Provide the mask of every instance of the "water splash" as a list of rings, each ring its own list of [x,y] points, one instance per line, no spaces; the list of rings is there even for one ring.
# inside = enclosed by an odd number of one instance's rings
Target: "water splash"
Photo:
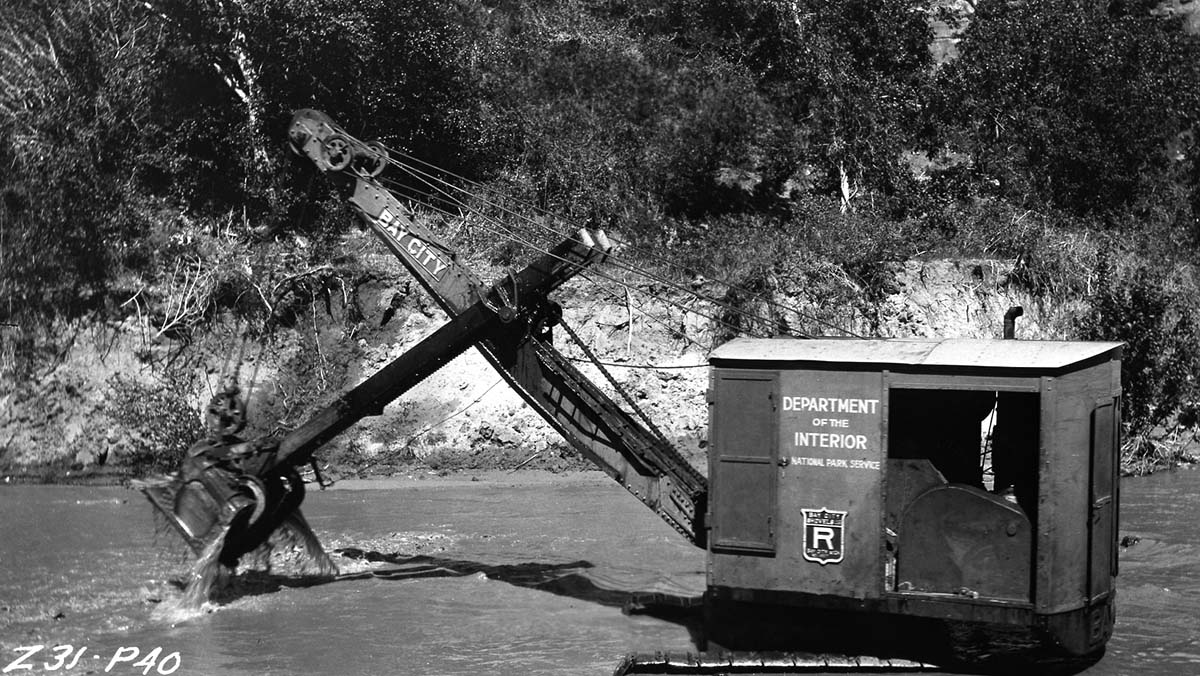
[[[289,543],[302,551],[301,570],[307,572],[314,573],[322,577],[332,577],[338,574],[338,567],[322,546],[319,540],[300,511],[296,509],[285,518],[282,525],[282,533]]]
[[[229,524],[224,524],[218,533],[205,547],[190,570],[181,600],[181,607],[189,609],[199,609],[201,605],[208,601],[214,589],[218,588],[228,580],[230,572],[219,560],[229,529]]]
[[[212,611],[215,607],[210,601],[213,592],[227,583],[230,575],[229,569],[221,563],[219,559],[230,527],[228,523],[222,526],[217,534],[204,548],[189,570],[182,595],[178,598],[167,600],[156,607],[152,615],[155,619],[164,620],[174,624]]]
[[[230,529],[230,524],[223,525],[206,545],[190,568],[183,582],[183,591],[181,596],[162,602],[151,615],[157,620],[176,623],[209,613],[236,599],[278,589],[279,584],[271,573],[273,569],[280,570],[285,576],[298,575],[332,580],[338,573],[338,567],[322,546],[301,512],[297,509],[284,518],[279,527],[266,542],[244,556],[237,572],[220,563],[220,556]]]
[[[302,575],[308,577],[327,578],[331,579],[339,573],[339,567],[328,554],[298,508],[284,518],[268,540],[244,556],[239,572],[259,570],[269,573],[276,570],[285,575]]]

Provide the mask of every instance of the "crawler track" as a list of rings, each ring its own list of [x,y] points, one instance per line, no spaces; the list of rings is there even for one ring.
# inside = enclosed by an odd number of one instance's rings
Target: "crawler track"
[[[830,672],[877,673],[903,673],[935,670],[937,666],[911,660],[799,652],[724,652],[716,654],[698,653],[659,653],[629,654],[618,665],[613,676],[629,674],[698,674],[713,675],[722,674],[783,676],[789,674],[808,674]]]

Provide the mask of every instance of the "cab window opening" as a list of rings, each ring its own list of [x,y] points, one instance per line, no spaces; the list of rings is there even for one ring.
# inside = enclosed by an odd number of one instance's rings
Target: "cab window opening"
[[[1016,504],[1036,523],[1040,408],[1038,393],[985,390],[944,390],[892,388],[889,393],[888,434],[888,458],[893,459],[927,459],[948,483],[963,484],[1001,496]]]

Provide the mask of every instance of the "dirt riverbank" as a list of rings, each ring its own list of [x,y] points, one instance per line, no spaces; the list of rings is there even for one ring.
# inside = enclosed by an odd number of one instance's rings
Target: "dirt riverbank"
[[[202,432],[199,412],[223,382],[235,377],[247,398],[250,423],[242,435],[249,438],[290,430],[441,326],[446,317],[391,259],[358,233],[346,236],[344,263],[333,271],[342,291],[299,311],[268,335],[250,336],[241,322],[216,318],[204,333],[183,340],[154,335],[149,318],[133,315],[120,320],[56,327],[45,334],[47,358],[29,373],[0,381],[0,475],[23,481],[118,482],[127,476],[167,470]],[[435,474],[461,476],[520,468],[561,474],[592,468],[510,390],[476,351],[468,350],[386,408],[381,415],[366,418],[319,451],[318,462],[328,476],[337,480]],[[566,321],[607,366],[607,371],[696,468],[707,471],[707,352],[722,340],[720,287],[697,279],[698,298],[665,286],[624,287],[611,282],[577,279],[556,293]],[[1011,265],[1003,261],[934,261],[894,264],[889,295],[877,303],[851,302],[832,310],[821,306],[809,289],[842,283],[847,299],[859,292],[846,278],[814,279],[811,272],[781,271],[773,300],[789,307],[788,325],[799,327],[816,315],[853,332],[894,336],[999,337],[1004,310],[1013,305],[1026,306],[1018,331],[1019,338],[1070,338],[1077,307],[1052,305],[1030,297],[1008,282]],[[605,391],[615,392],[606,375],[588,363],[579,367]],[[584,353],[556,334],[556,344],[568,358],[583,360]]]

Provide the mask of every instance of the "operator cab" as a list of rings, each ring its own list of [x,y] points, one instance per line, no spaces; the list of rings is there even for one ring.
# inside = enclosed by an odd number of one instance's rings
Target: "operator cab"
[[[722,627],[722,615],[772,616],[768,635],[805,609],[891,617],[899,623],[918,618],[1028,630],[1038,641],[1074,656],[1098,653],[1111,633],[1117,544],[1117,479],[1121,397],[1119,343],[976,340],[843,340],[736,339],[711,354],[710,426],[709,575],[710,632],[732,645],[745,642]]]

